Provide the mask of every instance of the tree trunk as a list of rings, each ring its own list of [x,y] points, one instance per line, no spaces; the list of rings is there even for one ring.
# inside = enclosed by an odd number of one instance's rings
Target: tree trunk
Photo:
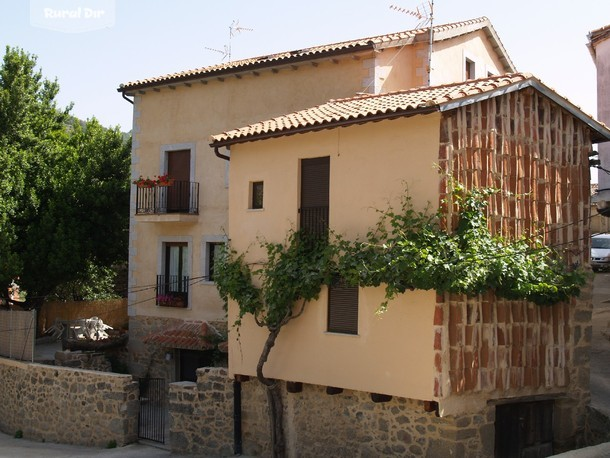
[[[277,380],[266,378],[263,373],[263,367],[267,360],[270,352],[274,345],[281,328],[270,330],[262,352],[257,365],[257,378],[265,387],[269,409],[269,418],[271,430],[272,448],[272,456],[275,458],[283,458],[286,456],[284,435],[283,432],[283,408],[280,385]]]

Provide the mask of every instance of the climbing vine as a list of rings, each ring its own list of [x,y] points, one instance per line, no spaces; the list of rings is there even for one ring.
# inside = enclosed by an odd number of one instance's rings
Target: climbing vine
[[[557,251],[543,244],[541,238],[521,238],[513,241],[489,232],[486,214],[487,199],[495,190],[479,189],[467,191],[459,184],[454,186],[451,202],[445,204],[457,211],[457,225],[453,228],[441,208],[435,212],[415,210],[410,196],[406,195],[399,210],[390,209],[380,212],[379,221],[362,240],[350,241],[331,233],[316,237],[297,231],[290,231],[284,243],[261,242],[267,258],[259,264],[247,264],[244,253],[240,254],[227,246],[215,266],[216,284],[222,298],[234,300],[239,305],[236,326],[240,326],[245,315],[252,315],[258,326],[267,328],[269,333],[257,365],[257,378],[266,388],[272,432],[273,456],[285,456],[283,432],[281,392],[276,381],[265,376],[263,369],[280,331],[288,323],[302,314],[307,303],[318,298],[322,286],[330,284],[333,276],[338,274],[350,284],[365,287],[384,286],[386,299],[379,307],[380,313],[386,309],[390,300],[410,289],[418,289],[474,295],[491,290],[500,298],[528,300],[541,305],[556,303],[578,295],[586,277],[582,269],[570,269]]]
[[[379,311],[385,311],[390,300],[409,289],[435,290],[439,293],[461,293],[471,296],[487,291],[493,291],[496,296],[514,300],[523,299],[542,305],[553,304],[578,295],[586,277],[582,269],[569,269],[559,252],[543,244],[540,236],[510,240],[489,231],[486,213],[488,197],[496,191],[488,188],[467,191],[458,183],[454,188],[452,201],[447,204],[458,210],[456,228],[447,227],[450,223],[441,208],[435,212],[415,210],[409,195],[404,196],[399,212],[391,208],[381,212],[379,221],[363,240],[353,242],[342,240],[339,267],[343,275],[351,284],[363,286],[385,286],[386,301],[380,305]]]

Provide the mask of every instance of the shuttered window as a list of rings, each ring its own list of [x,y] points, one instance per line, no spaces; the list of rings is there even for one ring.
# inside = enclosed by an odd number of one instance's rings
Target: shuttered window
[[[348,286],[342,279],[336,279],[329,288],[328,305],[328,332],[342,333],[347,334],[358,334],[358,286]]]
[[[328,231],[329,217],[329,199],[330,157],[323,157],[301,160],[301,193],[300,226],[301,230],[314,234],[324,234]]]

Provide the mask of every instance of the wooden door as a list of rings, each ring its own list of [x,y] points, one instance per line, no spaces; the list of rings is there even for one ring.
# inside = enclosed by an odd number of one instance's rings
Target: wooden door
[[[495,441],[495,458],[543,458],[553,455],[553,401],[538,401],[536,402],[525,402],[500,405],[496,406]]]
[[[168,166],[167,171],[169,176],[174,179],[174,184],[167,189],[167,212],[189,212],[190,194],[190,172],[191,150],[167,151],[167,160]]]
[[[328,228],[329,222],[329,199],[330,157],[320,157],[311,159],[303,159],[301,162],[301,196],[300,219],[300,228],[305,231],[315,234],[325,234]]]

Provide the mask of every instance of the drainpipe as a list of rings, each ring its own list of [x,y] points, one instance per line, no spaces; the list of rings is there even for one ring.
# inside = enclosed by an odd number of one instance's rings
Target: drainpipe
[[[234,455],[242,455],[242,438],[241,407],[241,382],[234,380],[233,384],[234,396]]]
[[[126,94],[123,91],[122,93],[122,97],[127,101],[133,105],[134,103],[131,99],[127,98]]]
[[[219,146],[215,146],[214,149],[215,155],[218,157],[227,161],[230,161],[230,156],[226,155],[223,154],[219,152]],[[230,147],[228,146],[226,148],[230,153]]]

